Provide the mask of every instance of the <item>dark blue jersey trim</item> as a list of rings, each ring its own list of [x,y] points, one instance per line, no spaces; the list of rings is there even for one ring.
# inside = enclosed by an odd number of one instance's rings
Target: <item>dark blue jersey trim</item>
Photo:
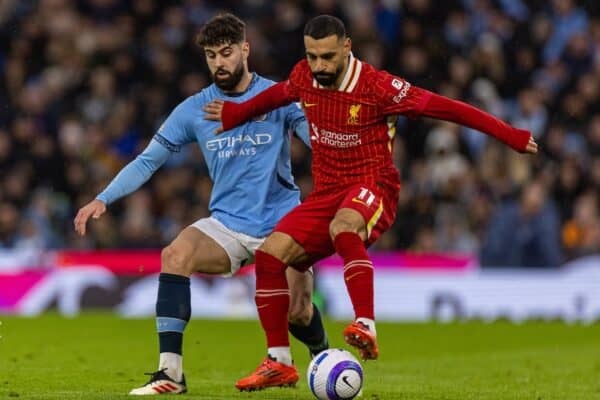
[[[278,173],[277,175],[277,179],[279,183],[287,189],[289,190],[298,191],[299,189],[293,184],[289,182]]]
[[[171,152],[175,153],[180,152],[181,148],[181,146],[176,145],[171,142],[163,136],[160,134],[155,134],[153,138],[155,140],[158,142]]]

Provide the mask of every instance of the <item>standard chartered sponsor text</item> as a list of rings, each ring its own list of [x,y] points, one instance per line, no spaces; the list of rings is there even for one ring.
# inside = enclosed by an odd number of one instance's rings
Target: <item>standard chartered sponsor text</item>
[[[339,133],[330,131],[323,129],[319,129],[319,142],[333,147],[345,148],[349,147],[353,147],[357,146],[361,144],[361,140],[359,134]]]

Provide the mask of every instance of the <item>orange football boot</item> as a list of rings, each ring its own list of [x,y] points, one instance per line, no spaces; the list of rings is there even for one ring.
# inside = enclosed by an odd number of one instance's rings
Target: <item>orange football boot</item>
[[[260,390],[271,387],[284,387],[295,386],[299,378],[297,370],[295,366],[291,366],[278,362],[271,358],[266,357],[263,361],[252,374],[237,381],[235,385],[240,391],[251,391]]]
[[[346,327],[343,333],[346,343],[358,349],[361,357],[364,360],[374,360],[378,358],[378,353],[379,353],[377,341],[375,334],[369,330],[368,326],[360,322],[355,321]]]

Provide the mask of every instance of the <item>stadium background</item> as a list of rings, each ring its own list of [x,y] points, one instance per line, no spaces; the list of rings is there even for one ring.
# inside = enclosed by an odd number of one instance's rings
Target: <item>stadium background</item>
[[[108,214],[89,224],[89,234],[82,238],[71,227],[76,210],[99,193],[116,173],[142,149],[175,105],[210,83],[202,51],[194,44],[194,35],[206,20],[223,9],[235,12],[247,21],[251,69],[276,80],[284,79],[296,61],[303,57],[302,28],[309,16],[330,12],[346,22],[356,56],[425,88],[470,102],[520,127],[530,129],[542,149],[537,156],[523,156],[475,131],[435,120],[399,120],[393,155],[404,180],[395,225],[374,247],[371,253],[386,252],[381,267],[477,270],[481,267],[562,271],[567,263],[597,264],[600,247],[600,6],[594,1],[453,0],[440,3],[428,0],[384,1],[241,1],[65,0],[5,1],[0,6],[0,199],[0,267],[10,273],[3,276],[4,310],[13,311],[23,295],[57,267],[99,264],[119,277],[159,272],[158,253],[186,225],[206,215],[211,184],[199,150],[191,145],[175,156],[142,189],[110,206]],[[304,196],[311,189],[310,153],[298,140],[293,145],[293,169]],[[105,304],[117,305],[124,295],[102,296]],[[99,277],[96,285],[108,290],[113,284]],[[152,255],[144,262],[137,250],[149,250]],[[16,287],[14,270],[26,272]],[[129,285],[119,282],[121,292]]]
[[[434,120],[399,120],[394,154],[403,182],[395,226],[374,245],[372,254],[384,253],[379,264],[383,271],[439,270],[443,273],[480,271],[480,267],[496,267],[535,277],[535,269],[553,271],[560,280],[569,263],[597,264],[600,247],[600,6],[594,1],[453,0],[440,3],[428,0],[384,1],[242,1],[67,0],[5,1],[0,5],[0,205],[0,272],[4,270],[1,300],[5,312],[38,313],[57,302],[62,313],[77,313],[91,288],[92,306],[123,306],[124,291],[133,283],[123,277],[142,277],[160,271],[158,252],[185,226],[206,215],[211,184],[199,150],[193,144],[174,156],[142,189],[110,206],[108,214],[90,223],[88,236],[78,237],[71,226],[76,210],[99,193],[116,173],[141,150],[176,104],[211,83],[202,52],[194,43],[194,35],[208,18],[222,10],[234,11],[247,22],[251,69],[276,80],[284,79],[296,61],[303,57],[302,28],[307,19],[319,13],[332,13],[346,22],[356,56],[425,88],[466,101],[533,133],[542,150],[535,156],[523,156],[475,131]],[[40,286],[64,267],[101,266],[96,280],[78,268],[66,270],[87,277],[76,291],[79,305],[47,295],[44,305],[23,305]],[[293,169],[304,196],[311,190],[310,153],[298,140],[293,143]],[[578,282],[594,281],[583,272],[569,286],[569,305],[576,312],[581,309]],[[230,289],[251,300],[252,278],[246,277],[245,289]],[[323,277],[321,291],[333,290]],[[327,270],[335,277],[335,259]],[[522,281],[518,274],[508,280]]]
[[[175,104],[211,83],[202,53],[194,44],[194,34],[207,19],[221,10],[233,11],[247,22],[251,69],[276,80],[285,79],[293,64],[303,56],[302,28],[309,17],[322,13],[334,14],[345,21],[357,57],[408,79],[411,83],[475,105],[533,133],[541,148],[537,156],[522,156],[474,131],[430,120],[399,120],[394,156],[403,180],[396,224],[372,249],[376,270],[376,307],[382,322],[378,326],[383,359],[365,366],[368,399],[600,399],[598,324],[587,325],[600,319],[600,3],[594,0],[282,0],[195,0],[173,1],[145,0],[2,0],[0,10],[0,397],[87,399],[121,398],[155,362],[154,303],[160,250],[188,223],[206,215],[211,186],[200,152],[193,144],[169,161],[141,190],[110,206],[108,214],[88,224],[88,235],[82,239],[73,232],[72,219],[79,208],[100,192],[121,167],[142,150]],[[233,398],[232,382],[255,365],[264,350],[254,311],[252,269],[231,280],[198,276],[192,280],[193,315],[186,341],[186,367],[193,398]],[[325,321],[334,346],[342,346],[340,322],[351,318],[339,260],[333,257],[317,267],[318,298],[331,318]],[[293,146],[293,170],[304,195],[311,191],[310,154],[297,140]],[[304,390],[257,395],[248,398],[311,398]],[[428,323],[466,319],[486,321],[452,324]],[[308,360],[295,354],[301,371]],[[80,312],[97,307],[111,312]]]
[[[187,1],[45,0],[36,2],[6,0],[0,7],[0,171],[0,249],[51,249],[157,248],[166,245],[187,224],[206,215],[210,186],[199,150],[191,146],[168,163],[143,189],[110,207],[110,214],[91,224],[89,236],[79,239],[71,228],[73,214],[107,184],[119,169],[141,150],[176,103],[210,83],[202,53],[194,44],[194,35],[205,20],[219,10],[233,10],[247,21],[251,69],[279,81],[303,55],[302,28],[309,15],[332,13],[346,22],[356,56],[406,78],[412,83],[474,104],[520,127],[530,129],[542,148],[539,157],[523,157],[484,136],[456,126],[432,121],[400,121],[394,152],[404,181],[396,226],[376,245],[380,249],[407,249],[423,252],[469,252],[481,254],[482,264],[551,267],[578,256],[600,251],[599,189],[600,181],[600,6],[594,1],[457,0],[440,2],[428,0],[384,1]],[[296,142],[293,165],[297,180],[306,194],[310,189],[309,152]],[[528,235],[514,235],[514,225],[529,231]]]
[[[414,84],[472,103],[520,127],[530,129],[542,147],[540,156],[523,158],[484,136],[456,126],[432,121],[401,121],[394,151],[404,182],[396,226],[376,246],[381,249],[408,249],[427,252],[481,252],[483,264],[556,267],[566,260],[600,250],[600,225],[598,213],[600,174],[600,6],[594,1],[459,0],[439,2],[427,0],[387,1],[184,1],[48,0],[36,2],[6,0],[0,6],[0,101],[0,246],[4,249],[27,248],[154,248],[166,245],[185,225],[205,215],[211,186],[199,152],[192,146],[169,162],[143,189],[111,207],[110,214],[90,225],[91,234],[81,240],[72,230],[72,218],[77,209],[96,195],[125,163],[141,150],[176,103],[210,83],[202,53],[194,44],[194,33],[215,11],[229,9],[247,20],[251,69],[279,81],[303,55],[302,26],[309,16],[329,12],[346,21],[356,56],[406,78]],[[297,145],[293,157],[294,172],[305,194],[310,190],[309,152]],[[510,248],[516,253],[525,246],[527,254],[515,259],[495,248]],[[522,207],[522,220],[512,207]]]

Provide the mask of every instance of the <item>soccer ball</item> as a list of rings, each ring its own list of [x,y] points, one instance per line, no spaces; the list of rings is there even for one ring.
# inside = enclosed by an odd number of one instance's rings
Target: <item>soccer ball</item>
[[[363,381],[363,371],[361,366],[357,359],[348,351],[341,349],[329,349],[323,351],[314,357],[308,366],[307,375],[308,386],[316,398],[320,400],[331,400],[352,399],[360,393]]]

